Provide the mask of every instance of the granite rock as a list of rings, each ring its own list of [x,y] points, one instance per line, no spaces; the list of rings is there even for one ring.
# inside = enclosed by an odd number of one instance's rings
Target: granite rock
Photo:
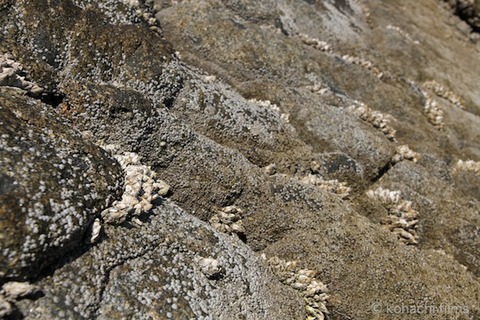
[[[96,145],[84,139],[80,132],[74,129],[50,107],[37,100],[28,97],[26,91],[8,87],[0,87],[1,136],[1,193],[0,197],[2,226],[1,243],[2,258],[0,264],[2,278],[26,280],[37,277],[42,269],[78,246],[92,221],[120,193],[123,173],[117,162]]]
[[[398,306],[419,307],[418,319],[440,319],[447,315],[453,319],[475,319],[479,317],[478,176],[474,170],[458,170],[458,163],[479,163],[480,98],[476,85],[479,80],[478,47],[470,27],[464,28],[443,1],[386,1],[356,0],[296,1],[204,0],[109,1],[0,1],[0,54],[22,67],[20,71],[7,70],[9,79],[0,83],[18,88],[2,87],[2,119],[17,119],[19,105],[33,124],[58,136],[70,134],[77,148],[101,162],[93,185],[100,198],[85,205],[84,217],[72,237],[59,248],[47,245],[36,257],[57,253],[57,260],[28,261],[17,273],[40,289],[43,295],[17,301],[1,294],[2,312],[25,318],[58,319],[112,318],[303,319],[308,315],[333,319],[411,319],[414,314],[395,311]],[[80,242],[88,226],[113,199],[119,199],[123,176],[116,162],[95,145],[118,145],[118,153],[133,152],[171,187],[166,199],[160,198],[139,215],[116,226],[97,221],[102,227],[94,244]],[[316,298],[327,306],[320,316],[300,294],[303,283],[281,283],[259,255],[296,262],[329,288],[328,295]],[[216,215],[237,207],[235,223],[241,223],[241,232],[223,234],[206,224]],[[65,144],[64,140],[51,138],[52,151]],[[14,195],[0,201],[4,207],[21,198]],[[75,192],[85,192],[88,183],[76,184]],[[16,139],[5,136],[5,145],[16,145]],[[32,117],[35,108],[44,110],[41,117]],[[370,196],[381,189],[386,199]],[[414,232],[415,242],[401,240]],[[60,172],[57,168],[47,171],[38,168],[43,174]],[[4,281],[17,277],[10,273]],[[61,157],[54,151],[49,158]]]

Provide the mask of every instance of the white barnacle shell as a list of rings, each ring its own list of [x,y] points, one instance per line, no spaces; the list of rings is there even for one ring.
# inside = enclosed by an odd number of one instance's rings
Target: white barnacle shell
[[[241,223],[233,223],[231,226],[232,231],[236,233],[245,233],[245,229]]]
[[[99,219],[97,217],[92,224],[90,228],[90,236],[88,240],[89,243],[95,243],[98,239],[100,235],[102,227]]]
[[[133,224],[139,227],[143,225],[143,222],[137,217],[133,217],[131,221],[132,221]]]
[[[5,293],[6,296],[15,299],[22,298],[36,293],[40,291],[41,291],[38,287],[31,284],[27,282],[21,282],[11,281],[13,282],[8,282],[3,285],[2,288]]]
[[[307,288],[307,284],[299,282],[296,282],[291,285],[292,287],[293,288],[297,290],[305,290]]]
[[[10,302],[8,302],[1,294],[0,297],[0,318],[5,318],[10,315],[13,311],[13,308]]]
[[[270,164],[264,168],[265,173],[268,175],[274,175],[277,171],[276,165],[273,163],[271,164]]]
[[[210,278],[222,272],[222,269],[217,259],[212,258],[208,257],[209,258],[201,258],[197,261],[201,271],[208,278]]]
[[[154,188],[158,189],[157,190],[157,194],[160,196],[163,196],[167,194],[169,192],[170,188],[170,187],[168,184],[161,180],[157,181],[159,182],[154,183]]]

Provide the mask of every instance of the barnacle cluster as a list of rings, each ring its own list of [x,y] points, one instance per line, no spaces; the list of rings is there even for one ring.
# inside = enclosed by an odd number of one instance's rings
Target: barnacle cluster
[[[443,116],[444,112],[439,107],[438,103],[430,93],[423,89],[419,88],[417,84],[412,81],[408,82],[413,86],[419,89],[425,100],[424,104],[423,111],[427,118],[429,122],[440,129],[444,128]]]
[[[326,180],[321,177],[317,175],[309,174],[300,180],[305,183],[314,185],[320,189],[337,194],[343,199],[347,198],[349,195],[352,188],[348,187],[346,182],[340,182],[336,179],[332,180]]]
[[[132,152],[126,152],[122,154],[114,154],[114,158],[118,161],[125,173],[124,186],[124,192],[121,200],[113,202],[112,206],[102,211],[101,215],[104,221],[111,223],[122,223],[128,218],[134,218],[144,212],[149,210],[153,207],[152,202],[160,196],[166,195],[169,190],[169,186],[163,181],[156,179],[156,173],[148,166],[142,165],[140,162],[141,157],[137,154]],[[103,148],[108,151],[114,152],[119,147],[112,145],[108,145]],[[134,222],[140,223],[137,217]]]
[[[419,213],[411,207],[413,202],[402,199],[400,191],[393,191],[379,187],[377,190],[368,190],[366,194],[370,198],[380,202],[388,211],[388,216],[384,223],[387,229],[396,234],[403,243],[408,244],[418,244],[418,236],[416,231],[418,220],[417,220]]]
[[[148,24],[148,25],[151,30],[161,34],[160,26],[158,21],[155,17],[155,13],[154,6],[148,5],[148,1],[132,0],[123,0],[124,3],[129,6],[133,9],[137,9],[135,11],[136,16]]]
[[[465,160],[467,161],[462,160],[458,160],[453,169],[453,172],[456,173],[460,171],[472,172],[479,176],[480,176],[480,161],[476,162],[472,160]]]
[[[454,105],[461,109],[464,109],[464,102],[462,98],[453,92],[447,89],[436,81],[434,80],[430,80],[432,81],[427,81],[423,83],[423,87],[432,91],[438,96],[443,98],[447,100],[453,104]]]
[[[395,163],[397,163],[404,160],[408,160],[413,162],[415,163],[421,158],[420,154],[410,149],[408,145],[401,145],[397,147],[396,152],[392,160]]]
[[[364,121],[369,123],[378,130],[382,132],[390,141],[395,141],[396,130],[389,125],[389,121],[388,116],[378,111],[373,110],[365,104],[361,102],[356,101],[355,104],[350,106],[348,110],[359,117]]]
[[[426,97],[426,101],[424,107],[424,112],[426,115],[429,122],[435,126],[439,128],[443,128],[444,124],[443,120],[443,116],[444,112],[438,107],[438,103],[430,96],[427,93]]]
[[[245,229],[243,225],[242,218],[243,211],[239,208],[235,206],[227,206],[218,211],[211,217],[209,221],[212,226],[219,231],[224,233],[241,235],[245,233]]]
[[[316,49],[325,52],[332,53],[333,51],[331,45],[324,41],[322,41],[316,38],[310,37],[309,35],[301,33],[296,34],[304,44],[311,46]]]
[[[6,53],[4,55],[0,54],[0,86],[7,86],[16,87],[27,91],[35,96],[42,93],[43,89],[33,82],[26,80],[26,74],[23,70],[23,66],[19,63],[13,60],[13,57]]]
[[[389,30],[393,30],[397,32],[409,41],[417,45],[421,43],[417,40],[414,40],[409,33],[405,32],[404,30],[397,26],[392,25],[388,24],[386,28]]]
[[[374,73],[378,78],[382,78],[383,74],[372,62],[362,58],[346,54],[344,55],[334,52],[331,45],[328,43],[303,33],[296,33],[297,37],[305,44],[314,48],[320,51],[335,55],[336,56],[341,59],[345,62],[349,64],[354,64],[359,65]]]
[[[326,307],[326,304],[329,297],[327,294],[328,291],[327,286],[316,278],[316,272],[313,270],[299,268],[297,261],[286,261],[277,257],[272,257],[267,261],[273,273],[279,278],[283,284],[291,286],[294,289],[299,291],[303,297],[306,305],[307,320],[324,320],[327,314],[329,313]],[[267,260],[266,256],[262,254],[262,259]]]
[[[19,300],[23,299],[28,298],[42,291],[40,288],[27,282],[10,281],[3,284],[0,291],[0,319],[9,319],[9,315],[11,317],[15,309],[15,300]]]
[[[276,104],[272,104],[269,100],[264,100],[250,99],[249,102],[259,106],[261,107],[270,108],[274,111],[279,114],[281,119],[288,123],[290,115],[288,114],[282,113],[280,109]]]
[[[323,95],[332,93],[332,91],[329,87],[317,82],[310,86],[307,86],[307,89],[311,91],[313,93],[317,93]]]
[[[359,65],[374,73],[378,78],[382,78],[383,76],[383,72],[382,72],[376,67],[374,65],[371,61],[358,57],[346,54],[341,56],[341,59],[345,62],[349,64],[352,64]]]
[[[216,259],[209,257],[206,258],[202,257],[203,258],[198,258],[196,261],[202,273],[209,279],[215,278],[224,272],[224,270],[219,263],[220,262]]]

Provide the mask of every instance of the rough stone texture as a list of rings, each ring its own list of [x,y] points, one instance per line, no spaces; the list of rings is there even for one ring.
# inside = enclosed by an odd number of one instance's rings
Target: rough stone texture
[[[111,200],[118,195],[122,173],[118,164],[101,149],[83,138],[81,134],[64,121],[54,110],[42,103],[26,96],[26,92],[15,88],[0,87],[0,189],[1,245],[0,272],[3,277],[25,280],[37,276],[41,269],[78,244],[82,239],[87,228],[92,221]]]
[[[117,143],[124,152],[135,152],[171,186],[170,198],[142,216],[143,225],[106,226],[97,245],[78,245],[55,264],[46,263],[40,273],[23,273],[45,293],[36,300],[4,301],[27,318],[149,318],[273,319],[305,319],[305,307],[298,293],[280,284],[255,253],[299,261],[303,268],[314,270],[330,290],[326,305],[331,319],[476,319],[480,316],[479,247],[479,177],[472,172],[453,172],[458,160],[480,161],[480,96],[478,92],[480,65],[475,63],[480,50],[469,30],[452,20],[453,13],[439,0],[376,1],[372,0],[318,1],[185,0],[181,1],[55,1],[38,0],[32,1],[0,1],[0,54],[8,54],[21,65],[28,81],[42,88],[41,102],[18,94],[5,96],[13,107],[27,102],[55,110],[86,138],[77,139],[80,149],[93,143]],[[405,245],[383,226],[389,213],[382,204],[367,197],[366,192],[381,187],[399,191],[419,214],[417,226],[418,245]],[[244,233],[239,237],[223,235],[205,224],[219,210],[231,204],[241,209]],[[307,182],[310,175],[326,180],[337,179],[352,188],[350,195],[343,198]],[[387,137],[380,123],[361,119],[350,108],[365,105],[396,131],[395,137]],[[443,129],[431,124],[424,108],[434,100],[443,114]],[[403,144],[419,154],[418,161],[398,161],[397,148]],[[453,102],[423,84],[432,80],[462,99]],[[389,312],[389,306],[437,307],[427,312]],[[96,178],[110,188],[122,181],[103,172]],[[99,204],[91,204],[86,214],[91,221]],[[459,312],[441,312],[440,306],[461,308]],[[46,119],[59,117],[54,112],[46,112]],[[116,196],[113,190],[102,198]],[[6,143],[16,143],[9,135]],[[55,147],[65,142],[53,140]],[[19,89],[2,89],[19,93]]]
[[[44,319],[62,318],[135,319],[155,318],[190,319],[226,319],[236,315],[245,319],[255,319],[260,315],[273,319],[277,318],[298,319],[304,317],[301,299],[277,282],[267,270],[265,264],[240,240],[217,232],[211,227],[186,213],[168,200],[160,204],[151,213],[142,216],[143,225],[137,228],[108,226],[101,242],[77,259],[67,263],[38,283],[46,293],[44,298],[34,302],[25,300],[18,303],[22,310],[31,310],[28,317]],[[200,258],[213,258],[219,261],[219,271],[211,277],[203,273],[200,264]]]
[[[457,15],[463,20],[469,24],[475,32],[480,32],[480,1],[476,0],[448,0],[447,2],[454,11],[456,15]]]

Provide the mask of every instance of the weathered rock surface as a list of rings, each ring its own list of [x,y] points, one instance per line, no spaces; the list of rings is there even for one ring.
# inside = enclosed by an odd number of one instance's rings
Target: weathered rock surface
[[[48,240],[23,262],[3,254],[1,282],[27,278],[43,291],[43,296],[16,301],[1,291],[2,313],[18,317],[50,319],[120,318],[225,319],[304,319],[308,316],[336,319],[444,319],[475,319],[480,316],[479,177],[475,171],[455,169],[459,160],[480,161],[480,97],[476,84],[480,81],[479,46],[440,1],[289,1],[212,0],[154,1],[0,1],[0,55],[8,56],[0,83],[1,121],[37,128],[38,135],[18,140],[11,129],[2,139],[2,160],[13,164],[1,169],[10,180],[2,178],[1,221],[13,221],[21,226],[2,238],[2,250],[7,253],[28,240],[29,225],[11,212],[29,209],[12,190],[13,180],[23,177],[18,168],[29,165],[52,182],[45,197],[56,200],[65,175],[75,173],[74,165],[62,169],[52,166],[63,158],[81,161],[85,172],[93,166],[96,176],[67,187],[72,197],[83,196],[81,219],[72,212],[61,226],[69,236],[49,235],[40,227],[38,234]],[[122,152],[134,152],[171,186],[168,200],[155,201],[153,209],[121,225],[105,225],[94,245],[81,243],[88,226],[113,199],[118,199],[123,176],[117,163],[96,145],[118,144]],[[298,261],[305,270],[314,270],[330,291],[316,301],[328,301],[320,315],[299,293],[303,283],[281,284],[257,254]],[[225,235],[205,224],[220,211],[227,215],[229,206],[238,207],[233,235]],[[28,150],[40,148],[41,131],[49,132],[48,163]],[[416,308],[417,312],[396,312],[396,307]],[[62,258],[54,262],[44,258],[52,254]],[[48,217],[55,217],[55,208],[47,208]],[[37,189],[37,178],[25,182]],[[76,197],[61,204],[79,203]],[[45,218],[41,223],[44,228],[52,222]]]
[[[18,303],[22,310],[30,310],[28,317],[46,319],[66,318],[131,319],[159,318],[184,319],[226,319],[236,315],[248,319],[254,319],[261,315],[270,318],[298,319],[304,317],[302,301],[286,288],[282,288],[252,251],[238,239],[214,231],[210,226],[187,214],[169,201],[158,205],[151,213],[142,216],[143,225],[139,227],[107,227],[102,241],[80,257],[64,265],[39,283],[45,292],[45,297],[34,302],[24,300]],[[202,268],[203,260],[217,260],[219,265],[210,274]]]
[[[15,88],[0,87],[0,132],[1,220],[1,250],[0,271],[2,278],[29,279],[33,278],[47,265],[78,245],[95,216],[115,198],[122,187],[120,183],[123,174],[117,162],[97,146],[85,140],[79,132],[73,129],[49,106],[26,96],[26,92]]]
[[[477,32],[480,31],[480,1],[476,0],[448,0],[447,2],[454,11],[456,15],[457,15],[471,26],[473,30]]]

